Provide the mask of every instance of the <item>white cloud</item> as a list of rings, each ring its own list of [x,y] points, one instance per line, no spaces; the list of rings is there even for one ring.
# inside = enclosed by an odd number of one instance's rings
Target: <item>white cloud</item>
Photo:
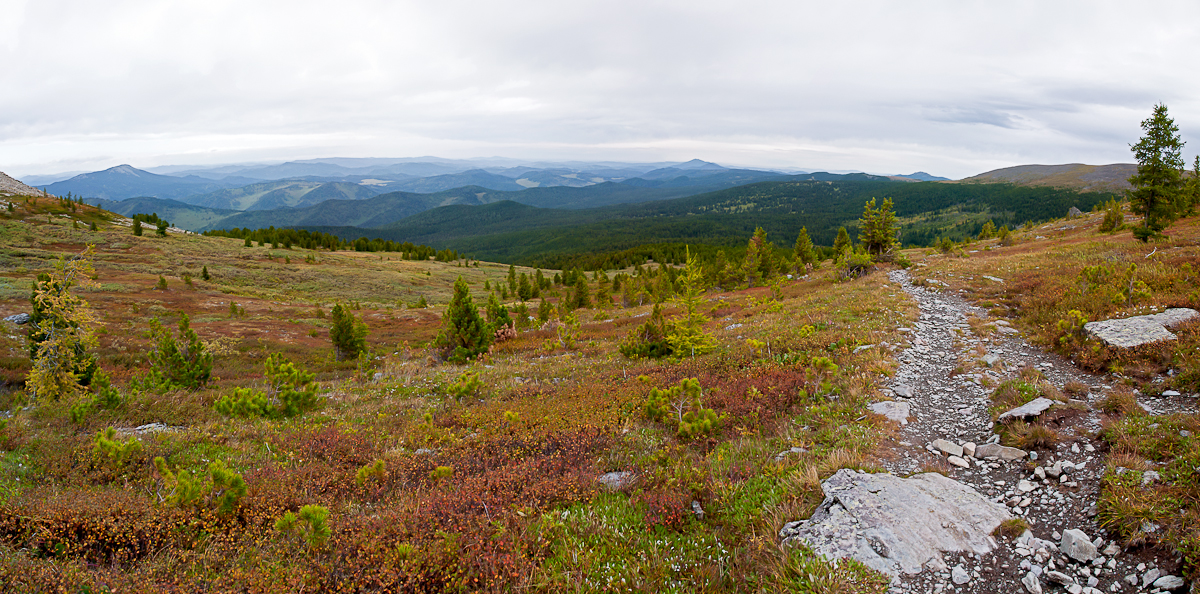
[[[228,2],[0,0],[6,19],[0,27],[0,57],[8,83],[0,98],[0,170],[21,174],[132,163],[139,166],[332,156],[498,155],[535,158],[684,159],[695,157],[732,164],[966,175],[1011,164],[1130,161],[1128,149],[1154,102],[1167,102],[1192,150],[1199,150],[1200,94],[1191,75],[1192,50],[1200,46],[1199,7],[1193,3],[1158,3],[1147,7],[1115,2],[858,2],[850,3],[710,2]]]

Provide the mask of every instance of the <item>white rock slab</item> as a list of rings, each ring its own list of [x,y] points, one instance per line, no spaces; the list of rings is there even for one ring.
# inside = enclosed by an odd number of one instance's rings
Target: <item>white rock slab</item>
[[[869,474],[843,468],[821,484],[826,498],[810,519],[786,524],[780,534],[785,543],[794,540],[803,541],[827,559],[854,558],[877,570],[893,575],[919,573],[926,567],[935,571],[948,570],[942,558],[945,553],[963,553],[987,554],[998,546],[991,534],[1003,521],[1012,517],[1005,506],[990,501],[968,486],[936,473],[925,473],[903,478],[888,474]]]
[[[1001,414],[996,420],[1002,422],[1008,419],[1023,418],[1041,415],[1053,405],[1054,401],[1043,397],[1039,397],[1019,407],[1013,409]]]
[[[910,404],[906,402],[885,401],[871,404],[869,408],[875,413],[883,416],[894,422],[904,425],[908,423],[908,418],[910,415]]]
[[[1170,308],[1161,313],[1085,323],[1084,328],[1086,332],[1111,346],[1122,348],[1131,348],[1155,342],[1176,340],[1176,335],[1167,330],[1200,316],[1200,312],[1190,308]]]

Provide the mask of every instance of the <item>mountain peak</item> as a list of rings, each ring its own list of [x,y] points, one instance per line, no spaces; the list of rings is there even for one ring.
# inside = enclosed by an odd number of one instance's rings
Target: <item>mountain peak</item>
[[[677,169],[694,170],[703,169],[725,169],[725,168],[714,163],[708,162],[698,159],[692,159],[692,160],[672,166]]]
[[[113,173],[136,176],[139,177],[146,173],[127,164],[122,164],[106,170],[106,172]]]

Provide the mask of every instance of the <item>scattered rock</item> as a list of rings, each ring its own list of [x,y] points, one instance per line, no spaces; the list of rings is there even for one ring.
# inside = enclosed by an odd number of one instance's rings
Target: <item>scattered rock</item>
[[[618,471],[614,472],[609,472],[599,476],[596,480],[603,486],[614,491],[622,489],[628,486],[632,481],[633,477],[633,473],[628,471]]]
[[[1038,577],[1034,572],[1030,571],[1021,580],[1022,584],[1030,594],[1042,594],[1043,591]]]
[[[1086,534],[1080,530],[1076,529],[1064,530],[1059,546],[1061,552],[1074,559],[1081,562],[1087,562],[1097,557],[1098,553],[1097,548],[1088,538]]]
[[[992,443],[977,446],[976,451],[976,458],[995,458],[1007,461],[1019,460],[1025,458],[1028,454],[1023,450]]]
[[[963,452],[965,456],[974,457],[977,449],[976,444],[972,442],[967,442],[963,444]]]
[[[1161,575],[1160,569],[1153,568],[1148,571],[1142,576],[1142,587],[1145,588],[1156,581]]]
[[[960,585],[968,583],[970,581],[970,577],[963,565],[959,564],[952,569],[951,576],[953,583]]]
[[[1162,392],[1162,396],[1167,397],[1174,397],[1179,396],[1182,394],[1175,390],[1166,390]]]
[[[906,402],[886,401],[871,404],[870,409],[874,412],[902,425],[907,425],[910,414],[910,404]]]
[[[936,473],[923,473],[905,479],[889,474],[867,474],[844,468],[821,484],[826,498],[809,520],[788,523],[779,534],[786,542],[796,540],[804,542],[828,559],[854,558],[877,570],[894,575],[900,573],[917,574],[926,566],[938,571],[947,570],[941,555],[947,552],[968,552],[981,555],[994,550],[997,544],[991,534],[994,529],[1011,516],[1005,507],[986,499],[970,487]]]
[[[1039,397],[1019,407],[1013,409],[1001,414],[997,419],[998,422],[1003,422],[1008,419],[1015,419],[1031,417],[1040,415],[1047,410],[1053,405],[1054,401],[1043,397]]]
[[[3,318],[5,321],[20,325],[26,324],[32,320],[31,314],[25,313],[20,313]]]
[[[1166,590],[1168,591],[1180,588],[1185,584],[1184,580],[1180,577],[1172,575],[1167,575],[1159,578],[1153,582],[1153,586],[1162,590]]]
[[[994,365],[1000,361],[1000,357],[996,355],[992,354],[988,354],[981,358],[983,363],[990,367],[994,366]]]
[[[956,456],[950,455],[947,459],[948,462],[953,465],[962,468],[969,468],[970,464],[963,458]]]
[[[933,447],[950,456],[962,457],[963,452],[962,446],[944,439],[938,439],[931,443]]]
[[[1094,336],[1109,345],[1121,348],[1131,348],[1154,342],[1176,340],[1176,336],[1167,329],[1200,316],[1200,312],[1190,308],[1170,308],[1161,313],[1085,323],[1084,329],[1090,335]]]
[[[800,447],[792,447],[787,450],[783,451],[779,453],[775,456],[775,461],[782,461],[787,457],[791,455],[795,455],[802,454],[808,452],[808,450],[804,448]]]
[[[1075,580],[1071,577],[1063,573],[1056,571],[1047,571],[1044,575],[1048,581],[1065,586],[1075,583]]]
[[[906,398],[912,398],[915,393],[913,387],[906,385],[902,384],[894,387],[893,392],[898,396]]]

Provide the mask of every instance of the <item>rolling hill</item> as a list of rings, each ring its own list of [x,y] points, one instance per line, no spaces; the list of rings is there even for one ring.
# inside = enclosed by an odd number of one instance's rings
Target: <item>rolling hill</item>
[[[53,195],[63,196],[69,193],[87,198],[96,198],[108,200],[122,200],[127,198],[147,196],[165,199],[179,199],[198,194],[211,192],[225,188],[241,185],[241,179],[233,182],[215,181],[192,176],[180,177],[154,174],[126,165],[121,165],[101,171],[83,174],[47,186],[46,190]]]
[[[286,180],[257,183],[237,188],[224,189],[209,193],[190,196],[180,200],[187,203],[209,208],[239,211],[280,209],[314,205],[327,200],[337,199],[346,200],[361,200],[381,194],[380,190],[370,186],[341,182],[331,182],[327,183],[297,180]]]
[[[1089,165],[1076,163],[1059,165],[1025,165],[998,169],[960,180],[959,183],[1010,183],[1027,186],[1046,186],[1071,188],[1086,192],[1122,192],[1130,188],[1128,178],[1136,172],[1136,164],[1122,163],[1103,165]]]

